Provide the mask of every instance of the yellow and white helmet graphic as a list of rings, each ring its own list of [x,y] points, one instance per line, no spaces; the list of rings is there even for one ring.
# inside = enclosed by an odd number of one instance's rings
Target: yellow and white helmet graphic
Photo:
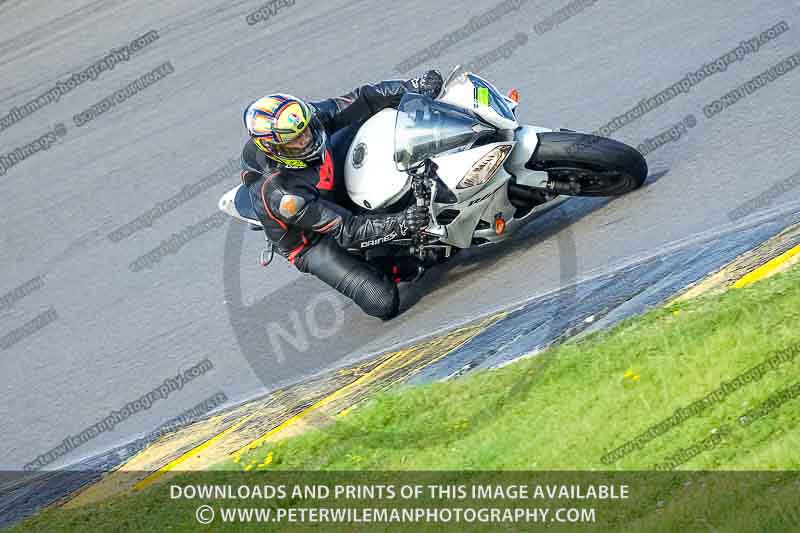
[[[243,117],[244,123],[256,146],[273,159],[288,166],[299,167],[307,166],[308,160],[321,156],[327,137],[324,130],[314,116],[311,107],[300,99],[288,94],[271,94],[258,99],[246,108]],[[302,136],[308,137],[308,141],[301,147],[291,147],[284,146]]]
[[[308,125],[311,119],[311,112],[307,104],[298,98],[285,94],[275,94],[265,96],[255,101],[245,110],[244,117],[245,125],[251,136],[270,144],[281,144],[291,141],[299,136]]]

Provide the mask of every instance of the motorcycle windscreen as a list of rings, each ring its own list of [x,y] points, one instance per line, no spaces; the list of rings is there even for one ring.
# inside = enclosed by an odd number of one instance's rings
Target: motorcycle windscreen
[[[477,108],[483,106],[489,107],[501,117],[508,120],[517,121],[513,109],[514,103],[500,93],[491,83],[477,75],[467,71],[460,65],[455,67],[448,77],[444,85],[443,93],[445,96],[441,98],[447,102],[446,94],[453,93],[462,95],[472,93],[473,97],[473,105]]]
[[[406,93],[400,103],[395,124],[394,157],[397,169],[404,172],[415,167],[426,159],[439,155],[467,150],[483,135],[494,133],[495,129],[487,125],[459,107],[444,103],[416,93]]]

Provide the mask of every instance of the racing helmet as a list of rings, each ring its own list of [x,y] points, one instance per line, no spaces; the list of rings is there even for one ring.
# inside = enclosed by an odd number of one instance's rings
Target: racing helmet
[[[253,102],[245,109],[243,117],[244,125],[257,147],[273,160],[290,167],[306,167],[317,158],[321,158],[327,141],[327,133],[315,114],[313,108],[302,100],[291,95],[278,93],[265,96]]]

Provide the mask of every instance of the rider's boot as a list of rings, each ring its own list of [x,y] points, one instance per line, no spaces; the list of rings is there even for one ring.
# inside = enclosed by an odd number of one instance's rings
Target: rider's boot
[[[399,256],[395,257],[389,256],[381,256],[373,259],[371,262],[386,273],[395,283],[406,282],[414,282],[420,279],[425,271],[422,261],[415,257],[409,256]]]

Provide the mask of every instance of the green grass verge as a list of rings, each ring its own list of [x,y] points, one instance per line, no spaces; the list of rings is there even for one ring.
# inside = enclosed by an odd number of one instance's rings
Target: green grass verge
[[[694,416],[609,465],[600,462],[603,455],[709,394],[747,370],[786,350],[800,349],[800,269],[793,270],[744,290],[732,290],[720,296],[657,309],[582,340],[562,345],[539,356],[495,370],[477,373],[462,379],[407,388],[378,396],[332,425],[251,452],[238,463],[229,462],[220,468],[332,470],[370,469],[437,470],[488,469],[519,470],[565,470],[652,469],[680,450],[709,437],[715,429],[724,433],[720,443],[682,465],[692,470],[793,469],[800,467],[800,398],[792,400],[744,428],[737,419],[782,389],[800,380],[800,353],[764,373],[760,380],[748,382]],[[271,459],[266,467],[258,467],[268,455]]]
[[[654,310],[623,322],[609,330],[551,349],[539,356],[448,382],[409,387],[377,396],[330,425],[278,443],[268,444],[215,468],[214,481],[241,480],[241,471],[321,470],[651,470],[672,460],[679,470],[800,470],[800,397],[786,400],[743,426],[739,419],[800,379],[800,267],[790,271],[750,287]],[[618,529],[660,531],[696,525],[697,516],[724,516],[745,530],[789,530],[798,518],[795,510],[786,515],[785,508],[797,509],[797,483],[759,488],[776,507],[769,509],[742,494],[713,498],[700,483],[672,490],[666,478],[652,486],[651,502],[621,522]],[[168,523],[174,532],[196,529],[191,510],[198,502],[168,501],[166,488],[157,486],[142,493],[74,511],[47,511],[14,530],[156,530]],[[692,416],[643,442],[622,457],[604,462],[600,458],[706,396],[777,354],[783,354],[783,360],[764,370],[759,379],[732,385]],[[692,448],[702,442],[710,443],[706,449]],[[666,508],[661,499],[670,494]]]

